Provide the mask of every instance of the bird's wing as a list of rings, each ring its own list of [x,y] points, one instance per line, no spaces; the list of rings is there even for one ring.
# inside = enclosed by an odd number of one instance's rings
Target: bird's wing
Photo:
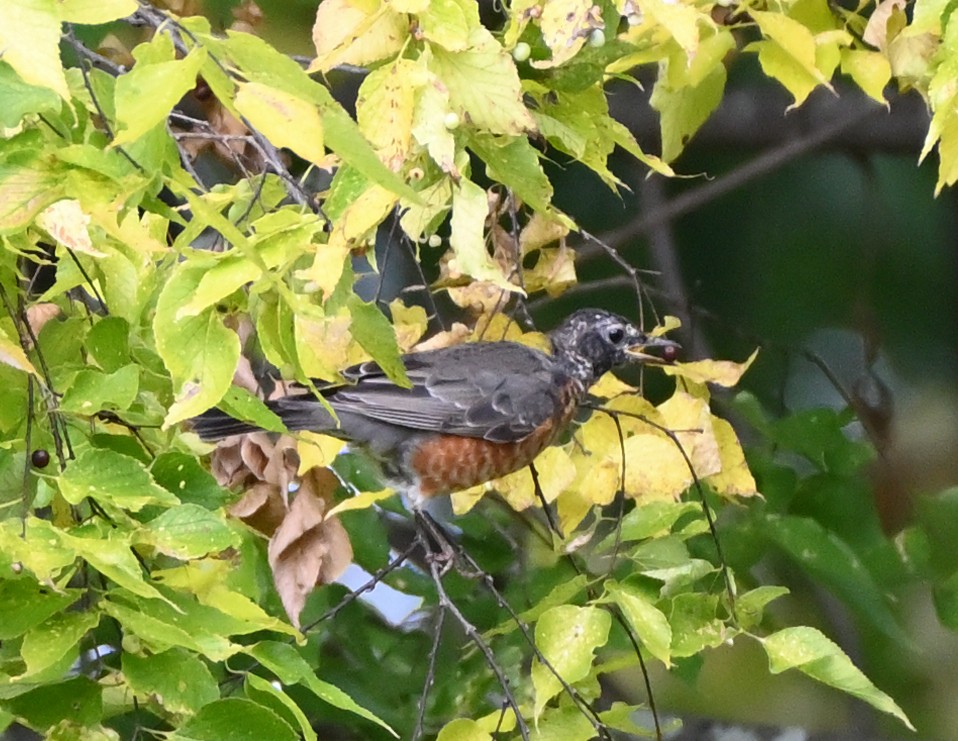
[[[408,376],[413,386],[407,389],[394,385],[374,363],[366,363],[349,369],[343,374],[354,384],[337,388],[325,395],[334,409],[378,421],[418,430],[433,430],[502,442],[521,440],[554,415],[558,397],[551,358],[541,352],[516,343],[499,342],[495,343],[475,343],[408,355],[404,359]]]

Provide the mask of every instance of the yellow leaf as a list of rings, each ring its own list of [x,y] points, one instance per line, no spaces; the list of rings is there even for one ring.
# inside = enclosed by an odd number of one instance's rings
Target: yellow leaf
[[[486,490],[485,485],[478,485],[462,491],[456,492],[451,495],[451,500],[454,514],[460,516],[469,512],[478,502],[483,496]]]
[[[408,35],[409,29],[408,20],[404,14],[395,12],[390,6],[381,4],[379,0],[326,0],[319,5],[312,34],[317,56],[308,68],[309,72],[326,71],[340,64],[366,65],[393,55],[400,51]]]
[[[0,326],[0,363],[10,366],[16,369],[30,374],[37,375],[37,371],[27,357],[19,343],[12,340]]]
[[[445,125],[446,117],[452,112],[448,90],[430,73],[428,82],[421,87],[415,106],[411,131],[419,145],[425,147],[431,157],[442,170],[458,179],[460,175],[455,163],[456,144],[454,133]],[[445,190],[450,189],[446,181],[441,181],[419,195],[426,196],[427,192],[434,193],[437,185]],[[428,48],[423,56],[428,57]],[[448,195],[443,204],[447,203]]]
[[[317,245],[312,265],[308,268],[297,272],[297,277],[310,282],[308,290],[321,290],[324,296],[329,296],[335,288],[339,281],[345,266],[345,262],[349,255],[349,248],[344,243]]]
[[[433,0],[423,12],[418,13],[419,31],[425,39],[450,51],[462,51],[469,47],[471,37],[480,25],[477,3],[471,0]]]
[[[685,454],[689,458],[696,473],[700,478],[716,473],[722,468],[717,441],[713,431],[711,414],[706,400],[681,391],[676,391],[670,399],[658,406],[666,426],[672,433]]]
[[[569,486],[576,477],[576,469],[567,452],[559,447],[549,447],[538,456],[534,462],[542,494],[547,502],[552,502]],[[531,473],[527,467],[495,481],[492,485],[510,505],[517,512],[539,503]]]
[[[630,385],[623,382],[612,373],[606,373],[591,387],[590,392],[593,396],[597,396],[603,398],[613,398],[625,394],[632,394],[636,393],[636,389]]]
[[[308,431],[303,431],[297,434],[297,450],[300,460],[297,475],[301,476],[307,471],[315,467],[328,467],[343,449],[345,444],[341,439]]]
[[[741,445],[730,423],[725,420],[712,416],[712,425],[721,458],[721,471],[708,477],[707,481],[712,488],[720,494],[740,496],[753,496],[757,495],[755,480],[748,468]]]
[[[642,0],[639,4],[643,12],[663,27],[682,48],[690,59],[696,54],[699,41],[699,32],[698,25],[700,21],[711,24],[711,18],[706,14],[698,11],[692,6],[684,3],[664,0]]]
[[[692,482],[692,477],[684,458],[673,441],[658,435],[648,434],[640,434],[625,440],[626,456],[626,469],[625,492],[630,497],[647,500],[661,499],[672,500],[680,496]]]
[[[390,314],[396,334],[397,342],[401,351],[406,352],[410,350],[426,331],[428,324],[428,317],[424,308],[417,305],[407,307],[400,299],[396,299],[389,303]]]
[[[891,67],[887,58],[879,52],[865,50],[843,49],[841,53],[841,68],[843,73],[848,74],[863,91],[872,98],[883,104],[888,105],[884,97],[884,89],[890,80],[891,76]]]
[[[326,518],[328,519],[344,512],[370,508],[375,504],[388,498],[396,493],[391,489],[384,489],[376,492],[363,492],[341,502],[328,511]]]
[[[753,44],[747,48],[758,50],[759,60],[766,74],[778,80],[796,98],[791,108],[798,107],[819,84],[832,90],[830,83],[818,66],[816,41],[811,31],[801,23],[778,12],[752,11],[751,15],[767,39]]]
[[[294,328],[296,339],[296,348],[302,369],[309,377],[332,381],[337,378],[339,369],[346,367],[349,363],[349,351],[352,344],[352,339],[349,329],[351,321],[347,314],[332,317],[308,315],[297,313],[294,320]]]
[[[308,161],[320,166],[325,166],[325,155],[322,119],[315,105],[287,92],[256,82],[240,83],[235,99],[235,105],[238,111],[276,146],[288,148]]]
[[[475,720],[467,718],[457,718],[444,726],[440,731],[437,737],[437,741],[492,741],[492,736],[482,728]]]
[[[3,61],[10,65],[23,80],[29,84],[51,89],[66,101],[70,101],[70,94],[60,57],[59,47],[61,31],[56,5],[52,0],[6,0],[0,3],[0,49]]]
[[[696,383],[714,383],[726,387],[731,387],[737,384],[741,377],[748,369],[758,355],[757,348],[747,360],[741,363],[719,360],[706,360],[662,366],[662,370],[668,375],[682,377]]]

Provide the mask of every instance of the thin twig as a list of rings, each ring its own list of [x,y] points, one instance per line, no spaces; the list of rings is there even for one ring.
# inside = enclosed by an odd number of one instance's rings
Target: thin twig
[[[429,558],[429,570],[438,596],[440,608],[447,610],[454,617],[468,637],[480,651],[495,676],[507,703],[514,713],[518,730],[523,741],[529,741],[530,737],[529,729],[523,717],[517,701],[510,687],[509,682],[490,647],[475,627],[463,614],[444,588],[443,577],[446,566],[439,558]],[[427,554],[432,553],[427,534],[421,529],[418,534],[419,543]]]
[[[426,707],[429,692],[435,681],[435,675],[437,660],[446,613],[446,608],[440,604],[436,619],[433,640],[428,659],[427,670],[418,704],[417,720],[412,739],[416,741],[422,737]]]

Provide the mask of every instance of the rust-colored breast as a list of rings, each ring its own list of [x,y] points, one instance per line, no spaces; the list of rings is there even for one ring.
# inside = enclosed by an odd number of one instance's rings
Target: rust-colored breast
[[[501,443],[483,439],[446,434],[429,437],[418,445],[408,460],[411,467],[419,481],[419,491],[422,496],[429,497],[461,490],[504,476],[530,464],[541,451],[550,444],[571,419],[576,407],[577,396],[571,388],[570,393],[564,394],[557,414],[526,437],[515,442]]]

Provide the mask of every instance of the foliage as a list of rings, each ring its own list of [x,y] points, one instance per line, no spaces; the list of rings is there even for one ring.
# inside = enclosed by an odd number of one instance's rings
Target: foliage
[[[0,284],[5,311],[0,327],[0,640],[0,723],[18,721],[52,737],[109,738],[152,729],[183,738],[317,738],[319,727],[337,727],[363,738],[437,731],[440,738],[487,738],[494,734],[586,738],[610,728],[633,732],[638,698],[619,706],[601,702],[600,676],[651,661],[689,668],[705,651],[750,636],[765,648],[772,673],[795,668],[909,723],[901,710],[814,627],[771,630],[762,610],[786,590],[757,582],[749,571],[765,548],[775,547],[891,639],[905,641],[875,564],[932,580],[942,622],[958,625],[953,546],[936,528],[941,510],[954,515],[954,495],[935,500],[895,551],[874,522],[852,533],[832,532],[820,516],[835,501],[863,503],[860,473],[871,449],[846,437],[847,417],[824,414],[773,421],[747,396],[737,402],[762,438],[745,459],[732,426],[711,412],[709,385],[734,386],[748,363],[679,364],[672,394],[656,406],[611,377],[594,390],[613,414],[597,413],[537,463],[538,481],[522,470],[494,486],[515,512],[554,506],[557,526],[506,537],[509,514],[470,512],[483,490],[456,495],[463,552],[483,586],[454,570],[390,568],[386,529],[371,505],[392,506],[350,455],[335,460],[338,477],[367,494],[347,500],[338,479],[317,469],[334,457],[326,442],[306,435],[294,442],[253,441],[216,449],[216,480],[196,459],[211,451],[180,425],[215,404],[271,430],[277,425],[256,395],[237,388],[249,350],[302,384],[335,379],[346,365],[372,356],[398,384],[405,380],[400,356],[426,332],[424,309],[362,298],[355,287],[365,263],[389,271],[375,244],[383,225],[414,251],[436,290],[473,314],[473,327],[438,338],[507,337],[534,343],[499,311],[533,292],[558,293],[576,281],[569,237],[578,217],[558,210],[542,159],[575,160],[615,189],[609,158],[616,146],[666,176],[685,145],[722,99],[729,56],[749,53],[801,103],[840,70],[877,101],[889,80],[921,90],[933,111],[926,147],[940,153],[939,188],[958,179],[951,5],[884,1],[868,16],[813,0],[760,5],[618,0],[517,0],[492,22],[469,0],[326,0],[318,7],[308,68],[256,35],[256,12],[244,5],[225,34],[199,13],[174,14],[128,0],[24,1],[0,5]],[[331,581],[350,556],[397,590],[423,598],[434,630],[396,629]],[[647,153],[609,113],[604,82],[656,65],[652,104],[661,116],[661,153]],[[363,67],[354,117],[332,96],[324,75]],[[811,486],[835,493],[796,507],[794,492]],[[464,651],[442,631],[447,620],[473,641]],[[514,537],[524,538],[525,568],[514,564]],[[122,19],[132,15],[143,34],[134,38]],[[513,712],[500,712],[489,697],[505,697]],[[716,540],[712,519],[726,519]]]

